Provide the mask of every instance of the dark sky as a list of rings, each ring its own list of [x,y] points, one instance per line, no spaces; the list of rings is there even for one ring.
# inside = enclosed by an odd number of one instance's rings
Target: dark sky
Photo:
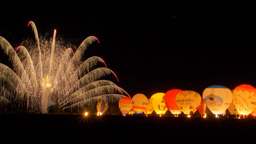
[[[172,1],[166,2],[152,1],[144,3],[132,2],[105,2],[71,1],[55,4],[48,2],[42,1],[32,6],[28,4],[18,5],[7,4],[4,9],[1,9],[0,35],[6,38],[14,47],[29,36],[28,32],[32,30],[26,27],[28,21],[32,20],[36,23],[40,36],[51,32],[56,27],[58,37],[77,46],[88,36],[93,35],[97,36],[101,43],[101,48],[99,48],[99,54],[106,62],[109,68],[113,70],[118,76],[121,81],[117,84],[126,90],[131,95],[138,93],[144,93],[149,97],[156,92],[165,92],[170,89],[177,88],[185,90],[194,90],[202,94],[203,89],[214,84],[220,84],[228,87],[231,89],[240,84],[245,83],[256,86],[255,61],[255,43],[252,37],[251,24],[253,17],[251,13],[251,4],[244,2],[216,2]]]

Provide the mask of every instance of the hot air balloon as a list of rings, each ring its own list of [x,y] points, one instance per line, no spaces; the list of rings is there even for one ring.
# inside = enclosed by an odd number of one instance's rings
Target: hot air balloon
[[[97,115],[100,116],[104,114],[107,110],[108,108],[108,103],[104,100],[102,100],[98,102],[97,105]]]
[[[146,114],[148,115],[152,114],[153,110],[154,111],[151,100],[149,99],[148,98],[148,102],[146,110]]]
[[[119,108],[121,112],[124,116],[130,112],[132,111],[132,99],[129,97],[122,97],[119,101]]]
[[[254,109],[251,113],[251,114],[255,119],[256,115],[256,109]]]
[[[228,108],[229,113],[232,115],[238,115],[238,113],[235,106],[233,101],[234,101],[233,99],[231,104]]]
[[[242,84],[234,88],[233,93],[233,101],[237,111],[238,111],[239,114],[245,115],[249,115],[256,107],[256,88],[250,85],[246,84]]]
[[[213,85],[204,89],[203,93],[203,97],[204,101],[205,102],[207,106],[213,114],[218,115],[216,114],[221,114],[225,113],[226,109],[231,105],[232,101],[232,93],[230,89],[224,86],[220,85]]]
[[[190,112],[193,112],[194,113],[200,105],[201,103],[201,98],[200,94],[194,91],[190,90],[186,90],[179,92],[176,97],[176,102],[180,109],[184,114],[190,114]]]
[[[130,112],[132,111],[132,99],[128,97],[122,97],[119,101],[119,105],[118,105],[121,112],[124,116]]]
[[[198,111],[203,118],[206,118],[206,105],[203,98],[201,98],[201,103],[199,107],[198,106]]]
[[[157,114],[161,115],[166,113],[167,109],[168,110],[166,106],[163,98],[165,94],[166,93],[159,92],[154,94],[153,94],[150,99],[150,100],[152,104],[153,108]]]
[[[133,110],[134,110],[136,114],[140,114],[145,113],[148,103],[148,99],[144,94],[140,93],[137,94],[132,97],[132,104]]]
[[[170,111],[172,114],[177,115],[181,113],[181,111],[176,102],[176,96],[178,93],[182,91],[183,90],[177,89],[172,89],[168,91],[167,91],[164,96],[163,98],[165,102],[166,106]]]

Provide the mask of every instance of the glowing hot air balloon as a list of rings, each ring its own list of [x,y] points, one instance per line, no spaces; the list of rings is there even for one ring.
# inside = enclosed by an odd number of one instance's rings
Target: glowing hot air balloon
[[[130,112],[132,111],[132,99],[129,97],[122,97],[119,101],[119,108],[122,113],[124,116]]]
[[[152,114],[153,110],[154,111],[151,100],[149,98],[148,100],[148,104],[146,110],[146,114],[149,115],[147,114]]]
[[[140,114],[145,113],[148,103],[148,98],[143,94],[139,93],[135,95],[132,97],[132,104],[133,110],[134,110],[136,114]]]
[[[234,88],[233,93],[233,101],[237,111],[238,111],[239,114],[246,115],[250,114],[256,107],[256,88],[250,85],[246,84],[242,84]]]
[[[163,98],[165,94],[166,93],[159,92],[154,94],[153,94],[150,99],[150,100],[152,103],[153,109],[154,109],[156,113],[161,115],[166,113],[167,109],[168,110],[166,106]]]
[[[234,100],[233,99],[231,104],[228,108],[229,113],[232,115],[238,115],[238,113],[234,104]]]
[[[202,117],[206,118],[206,105],[203,98],[201,98],[201,103],[199,107],[198,106],[198,111]]]
[[[98,102],[97,105],[97,115],[100,116],[104,114],[107,110],[108,108],[108,103],[104,100],[102,100]]]
[[[164,96],[163,98],[165,102],[166,106],[170,111],[172,114],[177,115],[181,113],[181,111],[176,102],[176,96],[178,93],[182,91],[183,90],[177,89],[172,89],[168,91],[167,91]]]
[[[226,109],[231,105],[232,101],[232,93],[230,89],[224,86],[220,85],[214,85],[207,87],[203,92],[203,96],[204,102],[205,102],[207,106],[213,114],[221,114],[225,113]]]
[[[251,114],[255,119],[256,115],[256,109],[254,109],[251,113]]]
[[[190,112],[193,112],[194,113],[200,105],[201,103],[201,98],[200,94],[194,91],[190,90],[186,90],[179,92],[176,97],[176,102],[179,107],[184,114],[190,114]]]

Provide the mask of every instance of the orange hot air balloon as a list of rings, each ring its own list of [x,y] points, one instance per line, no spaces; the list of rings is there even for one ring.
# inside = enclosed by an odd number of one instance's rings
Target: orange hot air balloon
[[[255,119],[256,115],[256,109],[254,109],[251,113],[251,114]]]
[[[250,114],[256,107],[256,88],[250,85],[246,84],[242,84],[234,88],[233,93],[233,101],[237,111],[239,114],[246,115]]]
[[[122,113],[124,116],[132,111],[132,99],[129,97],[122,97],[119,101],[119,108]]]
[[[172,89],[168,91],[167,91],[164,96],[163,98],[165,102],[166,106],[170,111],[172,114],[180,114],[181,112],[181,111],[176,102],[176,95],[183,90],[178,89]]]
[[[134,111],[135,111],[136,114],[141,114],[146,112],[146,110],[148,103],[148,99],[144,94],[140,93],[137,94],[132,97],[132,103],[133,107],[132,105]]]

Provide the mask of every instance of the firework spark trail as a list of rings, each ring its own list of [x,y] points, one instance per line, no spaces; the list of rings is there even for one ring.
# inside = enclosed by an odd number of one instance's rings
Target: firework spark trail
[[[62,105],[67,99],[71,99],[81,94],[82,93],[83,93],[87,91],[95,88],[100,86],[111,85],[115,85],[115,83],[111,81],[107,80],[97,80],[99,81],[95,81],[88,84],[82,87],[75,92],[70,95],[64,99],[63,99],[61,103],[58,104]]]
[[[5,105],[6,104],[10,103],[11,102],[10,98],[11,99],[10,97],[7,98],[6,96],[8,96],[12,95],[14,93],[11,93],[8,89],[4,87],[0,87],[0,103]]]
[[[118,83],[119,81],[119,79],[114,71],[111,70],[113,75],[114,75],[117,81]]]
[[[48,75],[51,76],[53,61],[54,53],[55,49],[56,37],[56,29],[54,29],[53,39],[51,52],[50,61],[50,66]]]
[[[91,57],[86,60],[81,64],[80,65],[76,70],[69,78],[67,81],[68,86],[72,86],[76,81],[77,80],[79,79],[86,74],[98,64],[98,62],[100,62],[104,63],[105,65],[106,67],[106,65],[103,60],[102,62],[102,60],[103,59],[97,56],[93,56]],[[71,87],[67,87],[68,90]]]
[[[78,48],[75,52],[74,55],[70,61],[67,67],[66,72],[66,76],[69,77],[70,77],[70,76],[76,68],[76,67],[80,65],[80,62],[85,52],[89,46],[90,45],[96,41],[97,41],[97,38],[94,36],[90,36],[86,38],[85,38],[81,44],[80,44]]]
[[[42,113],[48,113],[49,99],[49,94],[51,93],[52,89],[52,81],[53,83],[52,78],[53,80],[52,71],[53,61],[55,49],[56,41],[56,29],[54,29],[53,37],[52,42],[50,58],[49,67],[48,75],[46,75],[42,81],[43,91],[41,100],[42,108]]]
[[[106,85],[104,86],[100,86],[90,90],[84,92],[79,95],[77,95],[77,96],[67,100],[68,101],[66,101],[61,105],[60,106],[61,108],[67,104],[73,101],[74,101],[78,102],[83,100],[86,99],[87,99],[100,95],[115,93],[117,91],[119,91],[118,87],[117,87],[114,85]]]
[[[4,38],[0,36],[0,46],[4,52],[9,58],[9,59],[13,65],[15,72],[18,73],[19,77],[21,77],[21,76],[24,72],[24,68],[19,58],[14,49],[8,41]]]
[[[117,100],[125,94],[129,95],[126,91],[119,87],[114,82],[102,79],[108,75],[114,75],[117,81],[119,81],[118,77],[112,70],[108,68],[104,60],[97,56],[90,57],[84,61],[83,58],[85,52],[90,45],[95,42],[100,42],[95,36],[88,36],[79,46],[75,52],[70,48],[65,49],[65,47],[56,42],[56,30],[54,30],[52,41],[50,44],[46,39],[42,38],[40,43],[36,26],[33,21],[30,21],[27,26],[31,26],[34,33],[35,40],[37,45],[29,40],[23,41],[24,44],[28,44],[29,52],[26,47],[22,46],[17,47],[15,51],[6,39],[0,36],[0,46],[4,53],[12,64],[13,70],[9,67],[0,63],[0,107],[5,106],[6,103],[10,103],[14,110],[20,107],[12,106],[17,104],[22,105],[21,108],[26,106],[27,110],[40,110],[41,113],[48,113],[48,106],[54,104],[59,105],[61,104],[63,109],[81,104],[90,105],[101,99],[112,100]],[[99,63],[103,63],[106,67],[97,67]],[[114,94],[118,92],[122,94]]]
[[[71,52],[73,55],[73,50],[70,48],[68,48],[68,50],[67,48],[61,58],[60,63],[57,70],[54,80],[54,84],[53,82],[54,86],[53,86],[54,88],[58,87],[58,82],[59,84],[58,80],[60,79],[60,76],[64,77],[66,75],[64,74],[61,75],[61,73],[65,71],[64,68],[65,64],[71,59]]]
[[[107,67],[107,65],[105,61],[101,58],[99,57],[101,60],[103,64],[104,62],[105,67]]]
[[[5,87],[0,87],[0,103],[3,104],[8,104],[12,102],[8,99],[3,96],[7,95],[11,95],[11,94],[8,90],[7,91]]]
[[[25,86],[24,84],[18,75],[11,69],[7,66],[1,63],[0,64],[0,70],[1,68],[0,75],[2,76],[6,76],[7,79],[8,77],[8,81],[13,83],[18,86],[19,85]]]
[[[74,52],[72,48],[68,48],[66,49],[70,49],[73,55],[74,55]]]
[[[7,66],[3,64],[0,63],[0,70],[1,68],[0,74],[0,78],[1,82],[5,81],[7,83],[11,83],[9,84],[14,86],[9,87],[5,88],[7,89],[11,92],[19,93],[19,95],[17,95],[23,97],[25,94],[23,90],[25,89],[25,86],[23,82],[22,81],[14,71]]]
[[[36,78],[36,74],[33,62],[29,53],[25,47],[23,46],[18,46],[15,51],[17,54],[18,49],[20,54],[20,55],[25,57],[25,60],[29,61],[28,62],[28,68],[26,70],[27,74],[28,72],[31,77],[32,83],[33,84],[34,84],[32,91],[34,91],[33,95],[34,99],[36,97],[36,93],[38,86],[37,80]]]
[[[109,101],[110,100],[106,98],[108,97],[112,97],[119,98],[125,97],[123,95],[119,94],[103,94],[105,95],[101,95],[95,96],[91,98],[85,99],[75,103],[73,103],[65,107],[63,107],[63,111],[64,110],[71,107],[78,105],[82,104],[80,103],[85,103],[89,101],[96,100],[98,101],[101,100]]]
[[[77,102],[87,98],[89,98],[99,95],[113,93],[118,90],[117,89],[115,86],[111,85],[107,85],[105,86],[100,86],[84,92],[78,95],[75,96],[77,97],[70,98],[60,105],[60,109],[61,108],[67,104],[73,102],[71,101],[75,101]]]
[[[18,90],[17,92],[16,85],[14,85],[14,83],[8,81],[8,78],[4,76],[0,75],[1,81],[0,80],[0,85],[6,85],[5,90],[11,92],[9,93],[16,94],[20,92]],[[7,98],[8,95],[3,95]],[[9,97],[10,99],[10,96]]]
[[[115,83],[115,85],[119,90],[122,95],[124,95],[125,92],[126,95],[131,98],[130,94],[126,91],[117,85]],[[124,93],[123,93],[123,92],[124,92]]]
[[[37,44],[38,52],[38,62],[40,69],[39,71],[40,75],[39,79],[41,79],[43,76],[43,70],[42,66],[43,68],[42,64],[41,51],[39,38],[37,28],[34,22],[33,21],[29,21],[29,24],[28,22],[27,27],[31,26],[34,33],[35,39]]]
[[[67,48],[61,58],[56,74],[54,77],[53,82],[53,92],[56,93],[57,96],[55,97],[55,101],[58,101],[59,102],[61,98],[65,93],[66,82],[68,79],[65,74],[65,69],[67,64],[70,60],[72,58],[73,52],[71,48]]]
[[[30,85],[31,87],[31,84],[25,70],[23,65],[20,60],[14,49],[11,45],[6,39],[1,36],[0,37],[0,46],[4,52],[9,58],[9,59],[13,66],[15,73],[20,77],[18,78],[24,79],[23,83]]]
[[[93,70],[86,74],[80,79],[73,84],[68,87],[72,87],[68,90],[66,90],[66,92],[64,96],[63,97],[64,99],[79,89],[85,85],[86,85],[99,79],[100,78],[101,78],[112,73],[112,70],[111,70],[107,68],[97,68]]]
[[[23,67],[24,67],[27,74],[29,78],[30,82],[32,85],[33,86],[26,88],[28,89],[27,108],[29,107],[29,97],[31,97],[31,95],[34,99],[38,98],[36,97],[38,93],[37,92],[39,87],[38,86],[36,75],[35,68],[34,70],[34,65],[30,55],[26,48],[23,46],[18,46],[15,50],[15,51],[18,55],[21,61],[22,56],[23,57],[25,58],[22,61]],[[31,102],[31,105],[33,105],[33,102]],[[25,67],[26,66],[28,67]]]
[[[110,81],[106,80],[100,80],[93,82],[81,88],[69,96],[64,99],[59,103],[60,107],[61,108],[66,109],[64,108],[66,104],[74,102],[74,101],[77,102],[81,101],[85,99],[89,99],[92,97],[94,97],[102,94],[103,92],[104,94],[117,92],[117,91],[121,93],[120,96],[124,97],[123,92],[129,97],[131,98],[129,94],[123,89],[118,86],[114,83]]]

